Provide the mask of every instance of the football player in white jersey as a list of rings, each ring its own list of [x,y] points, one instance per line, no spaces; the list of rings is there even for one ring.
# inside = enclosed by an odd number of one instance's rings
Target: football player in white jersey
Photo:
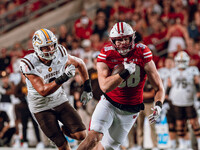
[[[20,65],[22,72],[26,78],[26,82],[28,90],[28,94],[27,97],[30,110],[40,126],[42,130],[49,139],[55,143],[59,150],[70,150],[70,147],[64,135],[65,134],[70,137],[79,140],[83,140],[86,135],[85,126],[82,121],[80,117],[76,111],[69,103],[66,95],[62,88],[62,84],[75,75],[75,69],[77,68],[80,73],[81,78],[83,82],[83,91],[81,97],[81,103],[86,104],[92,97],[92,91],[91,84],[86,67],[83,61],[79,58],[72,56],[68,54],[66,49],[61,45],[57,43],[57,39],[51,31],[47,29],[40,29],[35,32],[32,39],[32,42],[35,52],[28,55],[21,59]],[[60,128],[58,120],[64,125]]]
[[[187,127],[186,126],[186,121],[189,120],[195,135],[197,139],[198,145],[198,149],[200,149],[200,127],[196,110],[194,107],[194,100],[197,95],[199,97],[200,90],[199,85],[199,71],[197,67],[195,66],[189,66],[189,61],[190,59],[187,53],[183,51],[180,51],[175,57],[175,62],[176,68],[174,68],[171,72],[170,77],[168,81],[168,87],[170,88],[169,97],[169,98],[174,106],[174,113],[176,120],[176,130],[179,140],[179,148],[185,148],[185,144],[184,137],[185,136]]]

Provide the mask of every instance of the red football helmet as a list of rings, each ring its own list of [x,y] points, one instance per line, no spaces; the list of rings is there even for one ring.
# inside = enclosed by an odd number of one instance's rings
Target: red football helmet
[[[110,39],[111,42],[113,46],[121,55],[125,55],[134,48],[135,31],[134,31],[130,25],[124,22],[119,22],[115,24],[112,28],[109,35]],[[129,44],[122,45],[124,46],[122,47],[118,47],[115,43],[116,40],[119,39],[126,38],[129,37],[130,39],[130,40]]]

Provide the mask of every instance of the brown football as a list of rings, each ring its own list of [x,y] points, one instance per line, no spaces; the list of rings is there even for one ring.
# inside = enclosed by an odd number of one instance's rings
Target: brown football
[[[123,64],[119,64],[114,67],[112,72],[111,75],[114,75],[119,73],[123,71],[124,69],[124,65]]]

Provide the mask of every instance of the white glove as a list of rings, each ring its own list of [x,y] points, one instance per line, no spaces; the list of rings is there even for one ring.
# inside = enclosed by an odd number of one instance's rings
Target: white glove
[[[0,86],[0,94],[5,94],[6,92],[7,91]]]
[[[82,105],[86,105],[87,103],[88,102],[92,99],[93,95],[93,93],[91,92],[82,91],[84,92],[82,93],[80,101],[84,104]]]
[[[152,108],[150,109],[153,110],[153,113],[150,115],[148,117],[150,124],[154,124],[159,117],[162,109],[161,108],[161,107],[157,105]]]
[[[129,74],[133,74],[135,71],[135,67],[136,65],[132,62],[130,63],[124,62],[124,68],[128,70],[129,72]]]
[[[75,76],[75,69],[76,69],[74,65],[71,64],[70,66],[69,64],[65,70],[65,74],[69,77],[67,78],[70,78]]]

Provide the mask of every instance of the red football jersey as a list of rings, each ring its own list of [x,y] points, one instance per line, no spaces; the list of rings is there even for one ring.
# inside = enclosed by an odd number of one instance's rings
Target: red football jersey
[[[130,51],[127,57],[122,57],[114,48],[111,44],[106,45],[101,51],[97,59],[97,62],[103,62],[107,64],[111,71],[112,73],[113,68],[118,64],[120,64],[124,62],[132,62],[136,64],[136,70],[134,74],[130,75],[130,77],[123,82],[123,83],[113,90],[107,93],[106,94],[114,101],[121,104],[131,105],[135,105],[139,104],[143,102],[143,90],[146,78],[146,73],[144,70],[144,65],[152,60],[152,54],[150,50],[146,45],[139,43],[140,44],[135,44],[135,45],[132,51]]]

